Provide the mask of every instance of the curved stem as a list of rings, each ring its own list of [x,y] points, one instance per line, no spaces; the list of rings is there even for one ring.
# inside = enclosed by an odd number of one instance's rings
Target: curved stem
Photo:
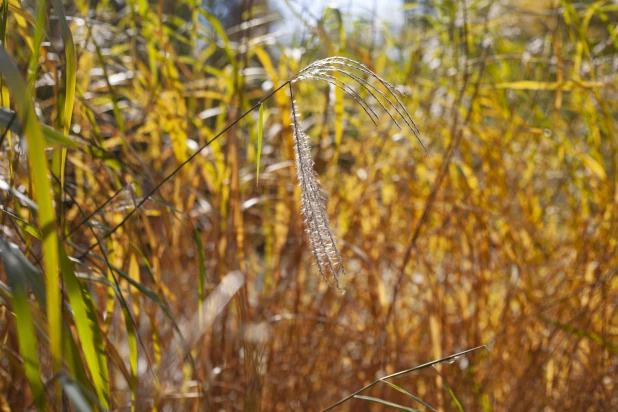
[[[482,345],[477,347],[466,350],[440,359],[432,361],[416,367],[391,374],[383,377],[375,381],[353,393],[334,404],[323,410],[323,412],[329,411],[351,399],[362,392],[381,382],[381,381],[399,376],[418,370],[423,369],[435,365],[435,364],[447,362],[455,359],[458,357],[477,350],[484,348],[487,350],[487,345]]]
[[[293,78],[285,82],[265,97],[259,101],[249,109],[229,124],[215,136],[208,141],[194,153],[176,167],[173,171],[154,187],[151,191],[144,195],[141,201],[137,203],[133,209],[125,216],[125,218],[103,237],[104,240],[117,231],[127,220],[131,218],[134,213],[161,187],[174,176],[187,164],[190,162],[207,147],[240,121],[250,113],[279,91],[292,82]],[[87,250],[80,255],[77,259],[81,259],[84,257],[94,248],[98,245],[98,243],[94,243],[89,246]]]

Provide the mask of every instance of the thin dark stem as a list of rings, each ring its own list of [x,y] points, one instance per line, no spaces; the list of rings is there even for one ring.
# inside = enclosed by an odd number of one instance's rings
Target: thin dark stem
[[[288,80],[281,85],[237,118],[216,135],[208,141],[188,158],[179,165],[168,175],[160,182],[148,193],[136,205],[125,217],[125,218],[103,237],[104,240],[117,231],[127,220],[131,218],[134,213],[161,187],[174,176],[187,164],[191,161],[207,147],[259,106],[279,91],[289,84],[292,80]],[[87,250],[78,257],[78,259],[82,259],[84,257],[94,248],[98,245],[98,243],[94,243],[89,246]]]
[[[422,369],[441,363],[450,361],[455,359],[458,357],[477,350],[484,348],[487,350],[487,345],[482,345],[477,347],[470,349],[436,360],[409,369],[394,373],[390,375],[385,376],[375,381],[353,393],[342,399],[336,403],[323,410],[323,412],[329,411],[351,399],[355,396],[379,383],[384,380],[390,379],[396,377],[418,370]]]
[[[109,198],[105,202],[99,206],[91,213],[85,217],[84,217],[82,221],[72,229],[65,235],[63,236],[62,240],[66,239],[91,219],[91,218],[97,214],[105,207],[115,198],[123,191],[124,191],[127,186],[126,184],[120,188]]]

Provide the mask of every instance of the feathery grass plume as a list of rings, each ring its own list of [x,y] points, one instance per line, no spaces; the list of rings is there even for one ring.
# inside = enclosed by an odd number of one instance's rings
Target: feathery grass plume
[[[321,194],[318,180],[314,168],[314,164],[307,136],[302,128],[297,106],[292,94],[292,114],[294,133],[297,175],[301,189],[301,211],[305,218],[306,229],[312,250],[318,266],[319,271],[324,281],[332,286],[325,273],[329,270],[336,287],[340,292],[344,292],[339,285],[339,276],[345,274],[341,256],[336,243],[334,234],[330,226],[325,207],[325,199]],[[292,87],[290,83],[290,92],[292,93]]]
[[[388,115],[398,128],[402,129],[389,107],[402,119],[418,140],[426,153],[428,153],[420,138],[420,131],[398,96],[404,96],[401,92],[363,65],[353,60],[342,57],[331,57],[314,62],[305,68],[292,78],[289,83],[292,102],[292,115],[294,132],[297,173],[301,190],[301,211],[305,218],[306,229],[310,243],[320,274],[326,283],[332,286],[326,274],[330,272],[334,285],[340,292],[344,292],[339,285],[339,276],[346,274],[342,260],[326,211],[324,197],[321,195],[307,136],[302,128],[299,111],[293,96],[292,84],[298,80],[312,79],[324,81],[342,90],[354,99],[376,125],[379,118],[368,101],[364,100],[351,85],[340,79],[341,75],[359,85],[371,95],[375,101]],[[368,81],[362,78],[363,73],[377,81],[387,90],[386,94]],[[339,77],[332,74],[339,73]]]
[[[370,118],[375,125],[379,118],[369,103],[365,100],[347,83],[332,74],[337,73],[350,79],[369,93],[381,108],[385,111],[396,126],[402,131],[402,127],[389,109],[394,110],[395,114],[402,119],[406,125],[412,132],[426,153],[429,154],[421,139],[421,133],[409,112],[399,98],[405,96],[402,92],[362,64],[354,60],[338,56],[335,56],[316,61],[303,69],[291,79],[291,83],[306,79],[312,79],[324,81],[342,90],[356,101]],[[373,78],[388,91],[385,93],[368,81],[361,77],[363,74]]]

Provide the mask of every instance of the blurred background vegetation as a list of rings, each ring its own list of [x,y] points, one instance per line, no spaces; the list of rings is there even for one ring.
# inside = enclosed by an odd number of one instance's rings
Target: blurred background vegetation
[[[419,398],[424,404],[386,384],[373,386],[362,395],[422,410],[601,411],[618,410],[618,135],[618,5],[615,1],[519,0],[428,0],[343,2],[340,8],[307,1],[209,0],[2,0],[0,31],[1,117],[0,185],[3,271],[0,275],[0,410],[91,410],[321,410],[383,376],[474,347],[487,346],[445,363],[394,378],[390,382]],[[353,100],[325,83],[305,81],[293,85],[347,272],[344,296],[321,281],[304,231],[294,160],[289,90],[285,87],[262,105],[262,124],[256,108],[174,174],[174,170],[228,125],[308,64],[335,54],[357,60],[407,94],[402,101],[418,125],[430,154],[426,155],[412,133],[398,130],[382,110],[377,128]],[[389,410],[388,406],[364,398],[341,404],[343,410]]]

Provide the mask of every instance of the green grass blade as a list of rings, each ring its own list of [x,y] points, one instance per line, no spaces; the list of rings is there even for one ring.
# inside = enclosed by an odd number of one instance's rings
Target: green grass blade
[[[60,128],[65,134],[69,134],[75,97],[76,77],[76,59],[75,46],[72,34],[64,13],[64,8],[61,0],[51,0],[53,6],[58,17],[65,48],[65,66],[62,71],[62,83],[63,87],[58,100],[58,124]],[[63,148],[53,152],[52,169],[55,175],[59,177],[60,181],[60,188],[57,193],[57,204],[62,205],[62,194],[64,190],[67,149]],[[64,209],[61,205],[60,210],[61,221],[64,222]]]
[[[59,114],[60,124],[65,135],[69,133],[75,97],[76,77],[76,57],[75,46],[72,34],[64,12],[64,7],[61,0],[50,0],[58,16],[65,48],[65,67],[62,72],[64,89],[60,99]]]
[[[4,207],[0,206],[0,211],[6,214],[16,221],[17,225],[19,225],[24,231],[28,233],[32,236],[39,240],[42,240],[42,237],[36,228],[32,225],[20,217],[6,210]]]
[[[260,165],[261,159],[262,144],[263,134],[263,103],[259,107],[258,133],[257,138],[257,159],[256,163],[257,165],[256,180],[256,186],[259,180]]]
[[[460,412],[464,412],[464,410],[461,404],[455,394],[451,388],[448,384],[446,380],[444,380],[444,384],[451,396],[456,405]]]
[[[161,308],[168,319],[172,322],[174,329],[179,330],[174,317],[166,303],[161,298],[158,294],[141,283],[132,278],[124,271],[113,265],[109,264],[108,266],[110,270],[117,274],[131,285],[138,289],[141,293],[153,301]],[[120,291],[113,284],[103,277],[93,279],[94,281],[106,283],[109,286],[114,286],[114,292],[118,295],[119,299],[118,300],[122,302],[123,299],[119,297]],[[98,260],[103,261],[103,259],[96,255],[92,256]]]
[[[40,369],[37,350],[37,340],[34,327],[33,319],[28,297],[25,286],[27,282],[27,272],[31,269],[24,265],[18,254],[5,239],[0,237],[0,252],[12,294],[13,308],[16,318],[16,322],[20,353],[24,363],[25,373],[39,410],[45,410],[44,394],[44,390],[40,375]]]
[[[73,140],[68,137],[68,132],[66,135],[46,125],[39,125],[42,129],[44,138],[48,146],[48,147],[58,145],[69,148],[84,149],[84,144]],[[10,131],[19,135],[22,133],[22,128],[18,120],[14,119],[13,120],[14,112],[5,108],[0,108],[0,128],[5,128],[10,126]]]
[[[408,396],[421,404],[432,411],[437,412],[436,409],[435,409],[417,397],[411,394],[402,388],[394,384],[387,381],[381,380],[380,381],[394,389]]]
[[[84,145],[71,139],[65,135],[54,129],[46,125],[42,125],[44,140],[50,145],[59,145],[65,148],[73,148],[77,149],[84,148],[86,147]]]
[[[442,378],[443,384],[445,388],[449,393],[453,401],[457,407],[460,412],[464,412],[464,410],[462,406],[451,387],[450,386],[447,381],[444,377],[437,369],[434,364],[432,367],[437,374]]]
[[[395,403],[372,397],[359,395],[355,395],[354,398],[379,403],[381,404],[410,412],[420,412],[419,410],[403,406]]]
[[[28,143],[28,155],[31,177],[33,182],[35,199],[38,206],[38,219],[40,231],[43,237],[43,251],[45,272],[47,281],[47,311],[50,339],[50,351],[52,358],[52,364],[55,371],[60,367],[62,356],[62,330],[60,304],[60,289],[58,285],[59,276],[58,247],[58,239],[56,233],[56,218],[52,203],[51,188],[48,176],[48,168],[43,135],[35,113],[31,96],[21,76],[18,68],[13,60],[3,47],[0,50],[0,71],[12,92],[20,122],[23,126]]]
[[[64,247],[60,247],[60,262],[68,296],[71,304],[82,349],[84,353],[85,359],[91,374],[94,387],[101,405],[108,410],[110,404],[109,383],[107,364],[101,333],[96,314],[96,309],[88,290],[81,283],[74,273],[72,265],[66,254]]]

